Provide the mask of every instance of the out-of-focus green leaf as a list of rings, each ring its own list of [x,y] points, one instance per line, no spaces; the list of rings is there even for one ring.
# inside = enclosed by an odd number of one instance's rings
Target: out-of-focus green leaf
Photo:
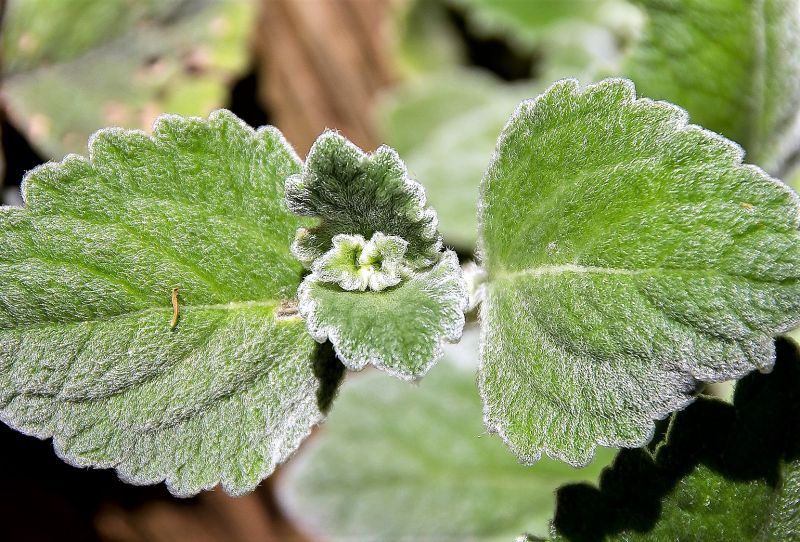
[[[436,210],[439,217],[439,227],[446,243],[468,250],[473,249],[477,238],[477,205],[480,181],[490,159],[499,133],[520,100],[537,95],[539,89],[532,83],[504,84],[492,77],[478,72],[455,71],[413,80],[399,88],[385,100],[381,109],[381,124],[384,137],[404,158],[413,177],[425,186],[427,200]]]
[[[2,66],[4,77],[2,95],[9,118],[25,133],[38,152],[56,159],[69,152],[81,152],[89,135],[100,128],[111,125],[149,130],[154,118],[162,112],[203,116],[225,103],[230,82],[247,67],[246,47],[254,9],[251,0],[177,0],[133,2],[125,0],[90,0],[62,1],[40,0],[10,0],[4,25]]]
[[[5,166],[6,168],[5,157],[1,148],[0,150],[0,205],[4,204],[6,199],[5,191],[3,185],[4,185],[5,171],[6,173]]]
[[[135,2],[128,0],[54,0],[11,0],[6,7],[6,24],[3,30],[2,41],[4,61],[3,70],[7,75],[32,70],[44,65],[67,61],[95,47],[101,46],[117,39],[139,20],[150,16],[162,16],[179,5],[179,0],[143,0]]]
[[[461,344],[448,346],[445,357],[416,388],[375,373],[356,378],[346,384],[323,431],[291,464],[278,489],[281,501],[301,528],[335,541],[407,541],[426,540],[491,541],[510,540],[523,531],[544,535],[553,512],[555,488],[573,480],[595,481],[601,468],[610,462],[612,450],[604,450],[588,468],[578,469],[547,459],[533,467],[521,466],[496,438],[486,435],[481,424],[481,407],[474,381],[477,341],[475,331],[466,333]]]
[[[285,177],[300,170],[300,160],[275,128],[251,129],[228,111],[217,111],[207,119],[164,116],[157,121],[152,138],[139,131],[112,129],[97,132],[90,142],[88,159],[76,155],[34,169],[24,178],[25,208],[0,208],[0,420],[25,433],[53,440],[56,452],[74,466],[116,468],[122,479],[139,485],[165,481],[173,493],[184,496],[221,484],[230,494],[249,492],[294,450],[326,412],[344,368],[309,336],[293,302],[303,269],[288,250],[296,228],[304,223],[286,209],[283,199]],[[173,294],[179,317],[174,319]]]
[[[790,188],[753,166],[742,164],[741,148],[717,134],[687,123],[686,112],[670,104],[637,97],[630,80],[610,79],[582,89],[574,79],[556,83],[535,100],[522,103],[500,137],[497,150],[484,178],[481,209],[481,251],[487,275],[482,313],[483,339],[479,383],[484,398],[487,427],[500,433],[519,457],[532,463],[544,453],[578,465],[590,460],[594,445],[640,447],[652,437],[653,422],[691,403],[698,383],[736,379],[756,369],[769,370],[774,360],[773,335],[792,329],[800,320],[800,199]]]
[[[399,72],[406,75],[428,73],[451,68],[464,60],[463,44],[450,21],[444,4],[440,1],[422,0],[412,0],[399,3],[395,14],[395,31],[398,36],[396,50],[396,60]]]
[[[546,50],[541,57],[538,80],[546,84],[569,77],[587,81],[592,81],[618,72],[620,62],[623,57],[623,52],[615,35],[605,27],[583,23],[571,24],[569,31],[559,32],[548,39]]]
[[[619,0],[449,0],[450,4],[463,10],[476,33],[488,36],[506,38],[520,48],[529,49],[540,45],[559,33],[574,32],[573,24],[597,24],[624,34],[638,23],[637,13],[627,2]]]
[[[786,178],[789,185],[796,191],[800,191],[800,167],[788,174]]]
[[[694,122],[734,140],[746,148],[748,161],[760,165],[772,174],[781,174],[787,161],[800,145],[800,2],[796,0],[638,0],[648,18],[640,43],[634,48],[623,72],[635,82],[640,92],[655,99],[665,99],[687,109]]]
[[[554,539],[576,542],[624,541],[628,542],[725,541],[792,542],[800,540],[800,361],[795,344],[785,340],[778,343],[776,369],[769,375],[751,374],[737,384],[733,405],[710,399],[700,399],[672,420],[666,442],[659,445],[654,457],[645,450],[623,450],[609,469],[603,472],[599,488],[587,485],[568,486],[559,490]]]

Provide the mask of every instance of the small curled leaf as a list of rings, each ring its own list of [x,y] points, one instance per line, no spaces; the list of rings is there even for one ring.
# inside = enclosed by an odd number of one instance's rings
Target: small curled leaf
[[[384,145],[372,154],[367,154],[338,133],[326,130],[317,140],[310,151],[301,173],[290,176],[286,183],[286,199],[288,208],[298,215],[319,218],[319,223],[315,227],[299,229],[292,247],[293,253],[307,268],[330,249],[337,234],[360,235],[367,240],[378,232],[403,239],[408,242],[406,259],[412,267],[427,267],[438,261],[442,241],[437,230],[438,219],[434,210],[426,207],[424,190],[420,184],[409,178],[406,168],[395,151]]]
[[[311,265],[318,281],[335,283],[345,290],[368,290],[379,291],[391,286],[396,286],[401,280],[401,273],[403,266],[403,260],[408,244],[405,240],[395,236],[386,236],[379,232],[366,242],[361,235],[352,235],[338,234],[332,239],[333,247]]]
[[[370,363],[402,378],[419,378],[441,355],[441,341],[458,341],[468,300],[467,288],[455,252],[442,252],[435,211],[425,207],[425,195],[421,185],[409,178],[405,166],[395,151],[384,145],[373,154],[366,154],[339,134],[329,131],[322,134],[312,148],[302,172],[286,179],[286,205],[297,214],[319,218],[317,226],[298,229],[292,248],[294,254],[312,273],[306,277],[298,291],[299,309],[312,336],[320,342],[330,339],[338,356],[349,369],[358,370]]]

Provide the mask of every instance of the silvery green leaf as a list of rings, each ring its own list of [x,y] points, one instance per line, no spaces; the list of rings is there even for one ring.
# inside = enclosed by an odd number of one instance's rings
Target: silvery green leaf
[[[731,0],[711,2],[704,0],[638,0],[648,19],[639,44],[634,48],[623,72],[634,81],[642,94],[658,99],[665,99],[687,109],[693,121],[740,143],[747,152],[748,161],[760,165],[771,173],[782,173],[787,162],[800,146],[800,4],[797,0]]]
[[[305,318],[310,334],[320,342],[330,340],[338,357],[349,369],[360,370],[371,364],[401,378],[411,379],[423,376],[442,355],[442,343],[459,341],[465,320],[464,314],[468,300],[467,288],[455,252],[445,251],[433,267],[421,270],[406,270],[400,284],[377,291],[347,291],[338,284],[324,281],[314,272],[305,278],[298,292],[300,314]]]
[[[422,186],[409,178],[405,166],[395,151],[385,146],[368,155],[337,133],[327,131],[318,138],[309,154],[302,172],[286,179],[286,198],[289,208],[297,214],[318,218],[315,227],[299,229],[292,247],[294,255],[311,270],[298,291],[300,314],[305,318],[310,334],[320,342],[330,340],[337,355],[349,369],[359,370],[370,364],[403,378],[411,379],[423,375],[441,355],[441,342],[459,340],[468,299],[466,286],[455,252],[442,252],[435,211],[425,206],[425,194]]]
[[[250,491],[296,448],[323,415],[341,377],[341,366],[309,337],[293,301],[303,270],[288,249],[300,221],[284,207],[284,178],[300,170],[299,159],[275,128],[251,129],[228,111],[217,111],[207,119],[162,116],[149,137],[142,132],[117,129],[101,130],[90,139],[88,159],[74,155],[31,171],[24,180],[25,208],[0,208],[0,418],[12,427],[40,438],[53,438],[56,453],[74,466],[116,468],[122,480],[137,484],[165,482],[174,494],[184,496],[221,484],[232,495]],[[172,291],[176,286],[177,322],[173,318]]]
[[[425,206],[425,194],[421,185],[409,178],[405,166],[394,150],[383,145],[375,153],[367,154],[336,132],[326,131],[317,140],[308,155],[302,172],[288,178],[286,184],[286,197],[289,209],[300,215],[319,219],[319,223],[313,227],[300,229],[292,246],[294,255],[308,267],[332,247],[332,239],[338,234],[359,235],[369,240],[376,232],[401,238],[408,243],[405,258],[414,268],[430,266],[438,261],[441,244],[435,211]]]
[[[502,133],[483,184],[481,247],[487,277],[482,308],[482,361],[479,379],[488,429],[499,432],[518,457],[530,463],[543,454],[578,465],[588,462],[596,445],[638,448],[652,438],[654,421],[690,404],[699,383],[736,379],[756,369],[768,371],[774,362],[773,336],[796,325],[800,316],[800,248],[798,195],[756,167],[742,164],[742,149],[720,136],[688,123],[686,112],[670,104],[637,98],[629,80],[609,79],[581,90],[574,79],[558,82],[535,100],[523,102]]]

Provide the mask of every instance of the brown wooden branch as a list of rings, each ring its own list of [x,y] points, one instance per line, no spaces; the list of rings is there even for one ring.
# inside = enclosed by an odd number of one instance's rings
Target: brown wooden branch
[[[255,39],[255,44],[259,65],[260,96],[262,103],[271,115],[271,121],[282,130],[301,154],[305,154],[316,137],[326,128],[336,128],[362,148],[372,149],[378,144],[372,115],[376,97],[392,80],[390,56],[391,0],[262,0],[260,17]]]

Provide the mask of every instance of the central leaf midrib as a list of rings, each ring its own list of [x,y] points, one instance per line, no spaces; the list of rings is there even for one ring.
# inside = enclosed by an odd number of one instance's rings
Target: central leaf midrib
[[[20,331],[41,328],[69,326],[84,324],[90,324],[139,315],[150,312],[163,312],[169,314],[173,312],[173,307],[160,305],[140,308],[135,310],[108,315],[99,315],[93,318],[70,321],[58,321],[40,322],[28,325],[21,325],[9,328],[0,328],[0,333],[7,331]],[[281,305],[281,300],[268,299],[270,300],[233,301],[228,303],[208,304],[191,304],[179,303],[179,310],[191,309],[204,310],[243,310],[261,308],[276,308]]]
[[[546,265],[514,271],[503,271],[492,273],[493,277],[500,279],[511,279],[522,276],[531,276],[556,275],[572,273],[577,274],[593,274],[591,273],[606,274],[633,275],[664,270],[656,268],[638,269],[617,268],[594,266],[587,266],[576,264],[556,264],[554,265]]]
[[[554,276],[568,274],[596,274],[634,276],[652,274],[681,274],[694,273],[717,274],[736,279],[759,283],[774,284],[786,284],[798,282],[798,277],[787,277],[783,279],[774,279],[750,276],[737,274],[709,266],[704,268],[661,268],[657,267],[649,268],[620,268],[596,266],[589,266],[577,264],[554,264],[523,269],[515,271],[500,270],[489,273],[489,283],[499,280],[512,280],[523,277],[531,277]]]

